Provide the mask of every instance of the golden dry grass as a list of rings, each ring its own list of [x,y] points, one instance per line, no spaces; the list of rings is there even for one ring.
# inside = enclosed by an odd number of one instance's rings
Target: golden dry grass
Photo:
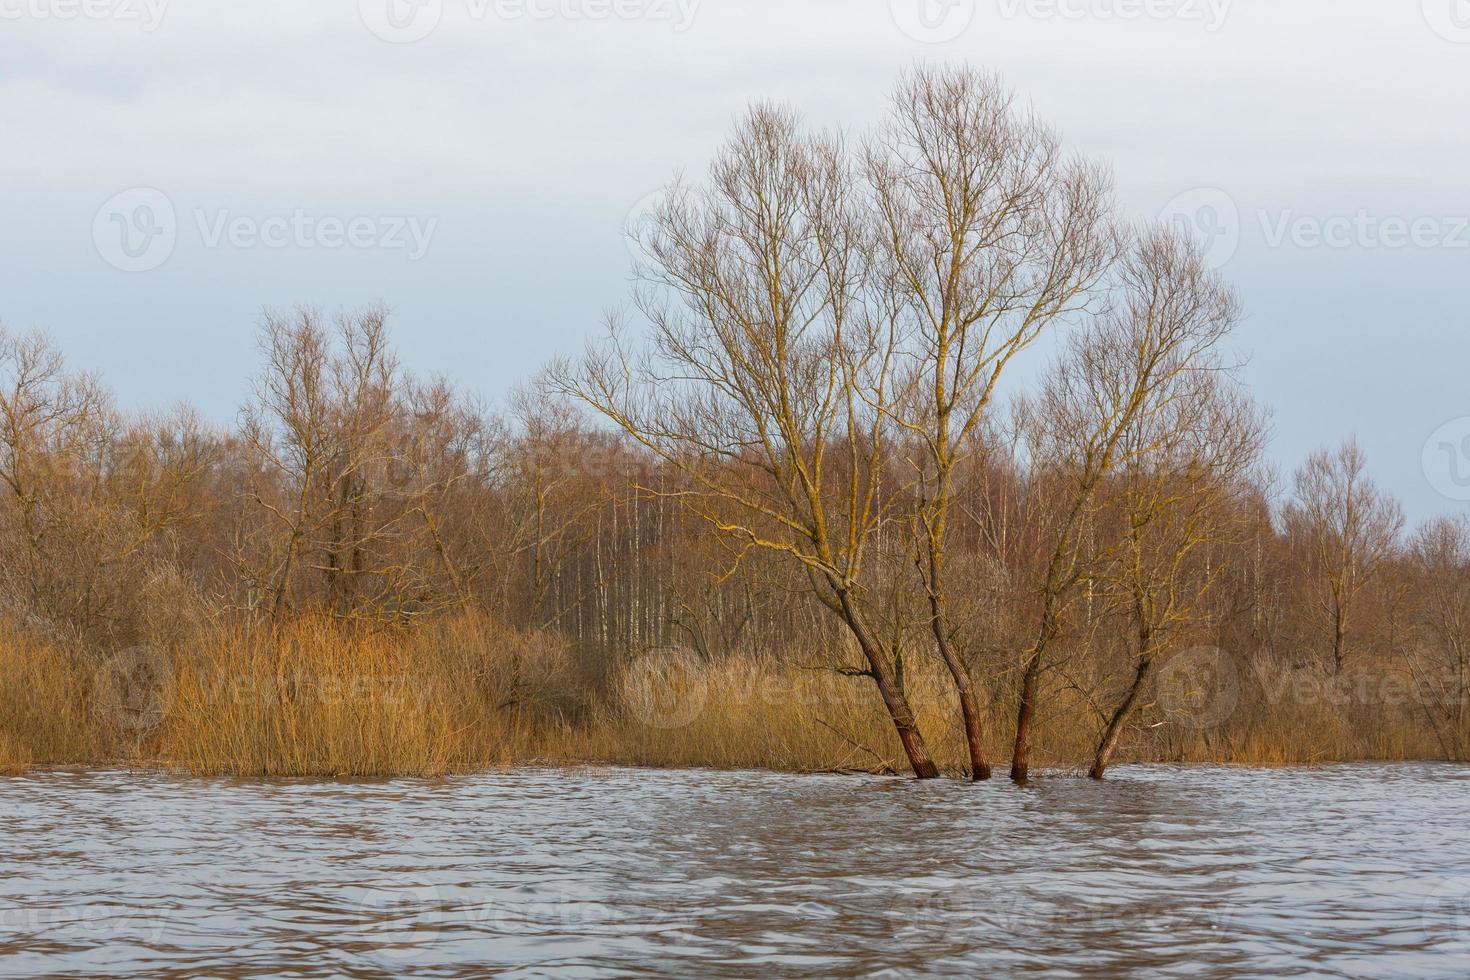
[[[503,628],[484,617],[464,616],[416,631],[346,629],[323,620],[305,620],[278,627],[230,626],[209,631],[177,666],[158,750],[159,757],[195,773],[373,777],[397,775],[426,776],[509,764],[534,750],[538,729],[557,730],[558,697],[571,685],[565,648],[551,639]]]
[[[1440,744],[1426,714],[1441,708],[1414,694],[1400,664],[1368,662],[1340,675],[1316,666],[1290,667],[1258,659],[1240,664],[1228,716],[1219,725],[1166,724],[1155,738],[1134,741],[1133,756],[1181,762],[1278,767],[1361,761],[1395,761],[1445,758],[1454,748]]]
[[[901,770],[904,766],[902,751],[870,681],[830,671],[791,666],[765,656],[704,663],[686,652],[663,652],[640,657],[619,672],[604,703],[588,727],[591,742],[614,761],[653,766],[772,769],[798,771]],[[954,707],[936,673],[909,677],[908,690],[922,728],[938,735],[953,731]],[[933,745],[938,756],[960,758],[958,741],[950,752]]]
[[[431,776],[527,763],[608,763],[668,767],[761,768],[790,771],[905,771],[903,755],[870,681],[840,674],[816,657],[762,655],[708,662],[682,651],[654,652],[635,658],[594,687],[579,672],[566,644],[548,635],[512,630],[483,615],[464,614],[413,627],[348,628],[321,618],[274,626],[227,623],[197,627],[166,650],[143,648],[98,654],[0,627],[0,769],[97,764],[161,765],[198,774],[335,777]],[[1359,698],[1307,697],[1282,692],[1323,689],[1324,679],[1256,664],[1242,677],[1236,705],[1221,725],[1191,726],[1147,704],[1122,746],[1117,760],[1279,766],[1368,759],[1434,758],[1441,754],[1429,726],[1417,723],[1412,702],[1387,705]],[[1107,685],[1051,675],[1032,757],[1037,768],[1084,766],[1102,725],[1097,705]],[[947,773],[962,773],[965,754],[947,681],[933,664],[910,663],[906,685],[932,753]],[[986,730],[991,757],[1003,772],[1013,723],[1004,696],[990,705]]]
[[[0,626],[0,770],[14,772],[35,765],[69,765],[96,761],[107,753],[105,728],[90,708],[97,669],[86,658],[60,644],[50,643],[9,626]]]

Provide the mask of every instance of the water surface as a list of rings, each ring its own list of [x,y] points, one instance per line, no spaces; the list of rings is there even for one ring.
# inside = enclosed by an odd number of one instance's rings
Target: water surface
[[[552,770],[366,784],[197,780],[159,774],[55,773],[0,779],[0,976],[134,974],[155,976],[504,975],[832,976],[989,973],[1406,976],[1470,976],[1470,767],[1399,765],[1275,772],[1123,767],[1103,785],[1057,776],[1020,791],[1010,785],[744,773]]]

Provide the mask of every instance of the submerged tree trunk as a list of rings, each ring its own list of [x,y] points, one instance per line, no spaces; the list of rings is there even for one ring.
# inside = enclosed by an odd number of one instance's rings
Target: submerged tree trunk
[[[1093,780],[1102,780],[1116,750],[1123,729],[1152,673],[1154,660],[1151,652],[1139,658],[1131,686],[1124,698],[1113,712],[1098,745],[1089,774]]]
[[[897,677],[895,666],[886,653],[873,638],[865,623],[846,591],[839,591],[842,616],[860,646],[914,774],[919,779],[937,778],[939,773],[918,727],[912,709]]]
[[[1017,717],[1016,732],[1013,748],[1010,776],[1014,783],[1023,784],[1029,780],[1029,754],[1030,734],[1034,718],[1042,654],[1038,652],[1033,654],[1027,665],[1023,678]]]
[[[1023,784],[1028,781],[1030,740],[1038,696],[1039,680],[1045,655],[1050,643],[1059,631],[1056,612],[1057,590],[1049,589],[1043,600],[1041,623],[1036,641],[1029,651],[1020,693],[1010,775],[1013,782]]]
[[[950,642],[944,579],[944,535],[950,498],[949,475],[941,477],[941,491],[936,505],[937,513],[932,520],[926,518],[927,574],[926,588],[930,607],[930,623],[937,649],[952,679],[960,705],[972,780],[977,782],[991,779],[992,771],[984,750],[981,719],[976,702],[971,675]],[[940,459],[949,460],[946,452]],[[921,556],[918,565],[923,568]]]
[[[972,781],[984,781],[991,778],[992,770],[986,758],[983,745],[981,720],[973,690],[973,683],[968,671],[955,653],[946,634],[942,602],[932,589],[930,595],[932,629],[940,655],[952,677],[959,699],[971,770]]]

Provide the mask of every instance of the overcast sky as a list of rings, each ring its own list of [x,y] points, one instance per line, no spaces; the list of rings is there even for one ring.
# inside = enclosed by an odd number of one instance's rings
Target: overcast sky
[[[997,70],[1080,150],[1112,161],[1125,207],[1139,215],[1167,215],[1196,227],[1242,296],[1249,316],[1238,335],[1255,393],[1275,410],[1273,454],[1288,472],[1311,448],[1357,434],[1379,479],[1404,498],[1414,518],[1467,507],[1470,462],[1470,0],[571,0],[0,0],[0,319],[12,329],[45,328],[78,366],[99,370],[129,408],[188,400],[217,421],[231,421],[255,363],[254,333],[263,307],[390,305],[404,362],[494,396],[532,375],[550,355],[573,350],[627,294],[626,217],[679,167],[697,175],[734,116],[754,97],[786,98],[818,122],[860,130],[879,114],[897,71],[917,60],[965,60]]]

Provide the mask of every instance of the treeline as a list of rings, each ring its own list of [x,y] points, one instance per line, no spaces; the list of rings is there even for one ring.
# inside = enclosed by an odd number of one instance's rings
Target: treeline
[[[760,726],[810,725],[825,740],[809,759],[769,729],[770,756],[700,759],[698,743],[659,755],[674,726],[621,727],[617,757],[821,767],[839,744],[846,764],[886,768],[896,751],[921,778],[949,767],[984,780],[1000,759],[1023,782],[1035,757],[1083,764],[1099,779],[1115,757],[1261,759],[1285,743],[1280,759],[1467,755],[1470,741],[1470,520],[1442,518],[1409,533],[1398,504],[1374,485],[1353,442],[1315,454],[1282,486],[1261,459],[1269,421],[1239,382],[1229,335],[1240,314],[1237,296],[1174,231],[1123,222],[1105,168],[1073,156],[994,79],[963,68],[911,71],[896,88],[889,121],[861,142],[811,129],[784,107],[753,107],[698,185],[675,182],[639,232],[638,289],[604,337],[493,409],[471,394],[403,370],[394,357],[382,308],[325,318],[311,309],[264,317],[255,383],[235,425],[222,431],[186,409],[142,417],[118,411],[98,379],[70,371],[44,336],[0,333],[0,609],[12,651],[40,641],[100,665],[136,648],[162,652],[173,687],[202,659],[230,668],[200,637],[235,636],[257,675],[277,684],[306,646],[239,639],[241,632],[312,628],[411,674],[433,638],[464,643],[450,623],[477,616],[512,654],[488,682],[484,659],[433,653],[437,682],[476,690],[429,726],[416,768],[472,764],[486,738],[450,759],[442,739],[495,715],[579,734],[575,755],[598,756],[596,737],[637,696],[675,696],[703,672],[704,714],[726,712],[741,683],[801,686],[800,715],[764,714]],[[1050,334],[1059,353],[1022,396],[1002,397],[1017,357]],[[57,715],[20,686],[11,670],[11,717]],[[889,731],[863,729],[848,701],[861,690]],[[188,703],[199,727],[222,716],[195,685]],[[233,734],[229,769],[264,768]],[[684,672],[629,675],[654,653]],[[286,750],[285,769],[336,771]],[[709,720],[677,719],[712,746]],[[98,696],[85,680],[60,699]]]

